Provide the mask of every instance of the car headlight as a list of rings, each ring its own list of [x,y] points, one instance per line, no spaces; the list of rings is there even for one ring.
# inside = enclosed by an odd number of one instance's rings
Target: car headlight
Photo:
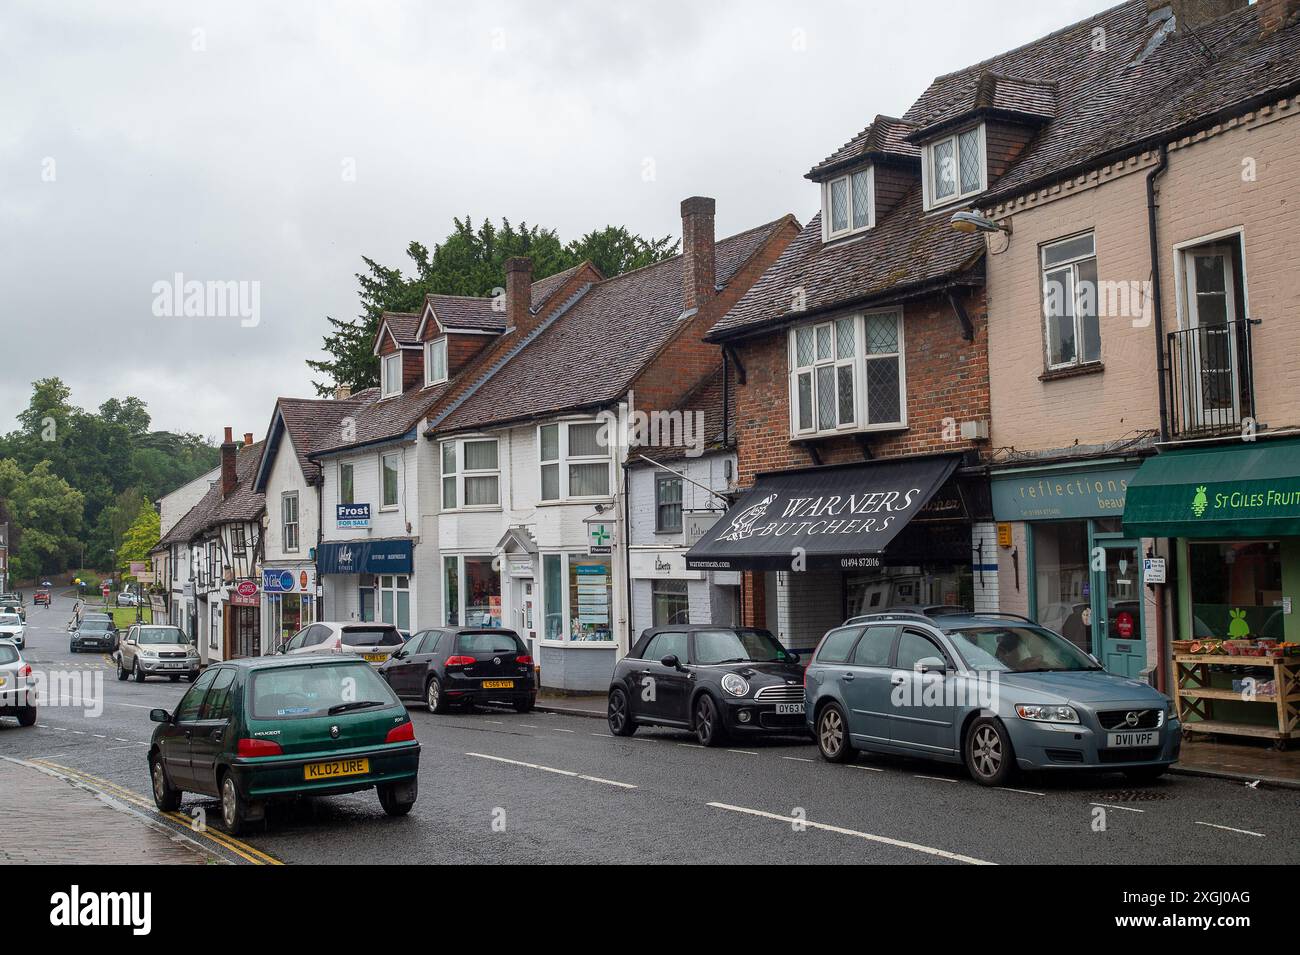
[[[724,691],[733,696],[738,697],[743,697],[747,695],[750,688],[747,680],[735,673],[729,673],[724,675],[721,681],[721,685]]]
[[[1020,718],[1033,721],[1061,723],[1079,723],[1079,717],[1073,707],[1067,705],[1017,704],[1014,709]]]

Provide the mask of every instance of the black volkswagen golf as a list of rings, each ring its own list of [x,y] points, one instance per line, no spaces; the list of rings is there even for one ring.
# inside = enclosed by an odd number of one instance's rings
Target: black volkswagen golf
[[[608,722],[612,734],[630,737],[639,725],[657,725],[692,729],[703,746],[721,745],[732,734],[808,735],[804,718],[803,673],[798,654],[786,649],[766,630],[705,625],[674,625],[645,630],[629,654],[616,664],[608,698]]]
[[[491,702],[511,705],[520,713],[528,713],[537,701],[534,662],[521,639],[512,629],[452,627],[421,631],[414,634],[379,667],[378,671],[400,698],[407,700],[422,700],[435,713],[445,712],[449,706]]]

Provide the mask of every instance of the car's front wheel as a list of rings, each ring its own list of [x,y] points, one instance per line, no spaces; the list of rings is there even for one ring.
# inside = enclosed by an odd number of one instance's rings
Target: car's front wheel
[[[974,721],[967,731],[963,749],[965,763],[970,774],[975,781],[986,786],[999,786],[1007,782],[1015,771],[1015,758],[1009,737],[1000,720],[984,717]]]
[[[133,675],[136,682],[141,683],[145,682],[146,675],[137,659],[134,664]]]
[[[228,774],[222,779],[221,792],[221,800],[222,820],[226,831],[231,835],[239,835],[247,826],[247,808],[245,800],[239,790],[232,775]]]
[[[718,708],[712,697],[706,692],[699,696],[695,705],[694,716],[694,726],[697,738],[702,746],[710,747],[722,745],[726,740],[726,734]]]
[[[636,730],[636,723],[631,717],[628,698],[624,690],[617,687],[611,690],[608,701],[607,714],[607,720],[610,731],[614,736],[625,737],[633,735]]]
[[[120,654],[116,660],[117,669],[116,669],[118,681],[126,681],[129,675],[128,671],[124,668]]]
[[[163,761],[160,755],[155,755],[150,762],[150,767],[153,797],[156,805],[161,812],[173,812],[179,808],[181,801],[181,792],[172,787],[167,777]]]
[[[820,755],[826,760],[833,763],[844,763],[853,757],[854,751],[849,741],[847,722],[843,712],[837,704],[829,703],[819,713],[816,724],[816,739]]]

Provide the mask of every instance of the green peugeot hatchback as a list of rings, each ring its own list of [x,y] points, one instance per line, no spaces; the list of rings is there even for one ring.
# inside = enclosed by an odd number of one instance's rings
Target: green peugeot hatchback
[[[174,712],[154,708],[149,715],[157,723],[147,755],[154,799],[161,812],[176,811],[184,791],[220,799],[223,827],[236,835],[250,822],[264,819],[267,801],[305,796],[335,795],[375,788],[384,811],[395,816],[407,814],[416,801],[420,747],[405,707],[367,661],[332,656],[263,657],[224,662],[207,668],[187,691]]]

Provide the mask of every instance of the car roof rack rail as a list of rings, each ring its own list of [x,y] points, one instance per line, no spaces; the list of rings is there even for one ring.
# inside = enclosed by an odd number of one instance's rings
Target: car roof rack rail
[[[847,626],[874,620],[907,619],[933,623],[933,619],[925,614],[921,613],[904,611],[884,611],[875,613],[856,615],[845,621],[841,626]]]
[[[975,617],[1004,618],[1013,619],[1037,625],[1037,621],[1027,616],[1010,612],[996,611],[986,611],[984,612],[973,612],[969,615]]]

